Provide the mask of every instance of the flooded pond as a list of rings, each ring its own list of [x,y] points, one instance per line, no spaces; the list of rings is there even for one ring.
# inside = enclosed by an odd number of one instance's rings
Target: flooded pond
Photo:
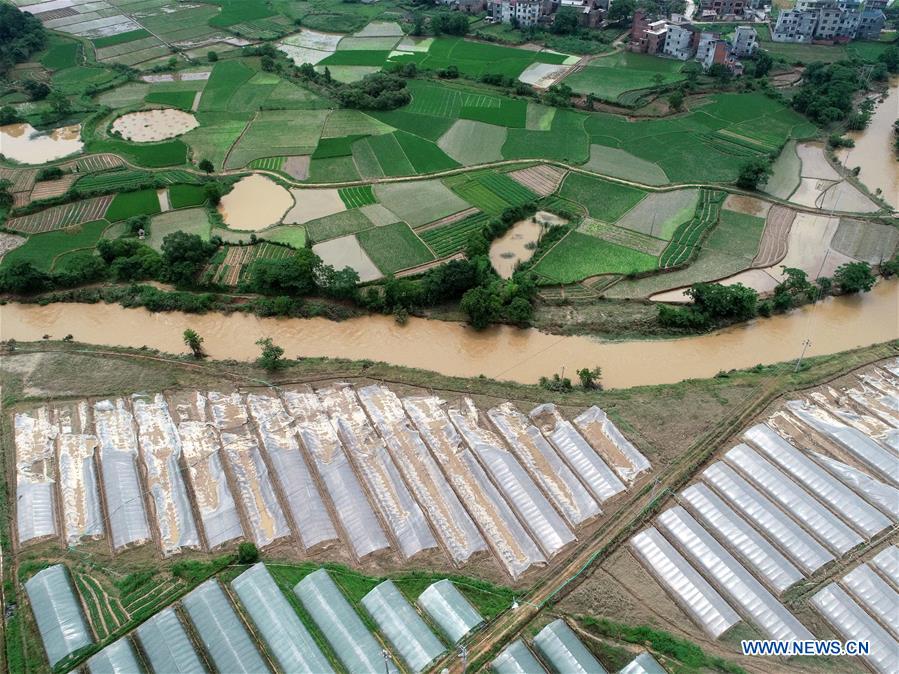
[[[551,213],[539,210],[534,217],[517,222],[502,236],[494,240],[490,247],[489,256],[493,267],[502,278],[507,279],[511,277],[515,270],[517,264],[531,259],[543,228],[548,225],[566,224],[567,221]]]
[[[459,324],[413,318],[403,327],[387,316],[373,316],[338,322],[321,319],[287,319],[261,318],[243,313],[192,315],[177,313],[157,313],[105,304],[51,304],[47,306],[12,304],[0,306],[0,339],[40,340],[45,333],[57,340],[70,333],[78,341],[102,345],[147,346],[173,353],[183,353],[182,331],[190,327],[205,338],[204,346],[212,358],[250,360],[258,356],[257,338],[270,337],[286,350],[286,356],[322,356],[374,360],[464,377],[483,376],[534,384],[540,376],[598,365],[603,368],[603,384],[610,387],[673,383],[684,379],[713,377],[718,371],[796,359],[802,350],[803,341],[810,336],[809,356],[832,353],[899,338],[899,281],[881,282],[866,295],[834,298],[781,315],[710,334],[673,340],[604,342],[578,336],[561,336],[503,326],[479,332]]]
[[[111,129],[119,134],[125,139],[136,142],[151,142],[169,139],[185,133],[199,126],[198,122],[193,114],[172,108],[165,108],[129,113],[117,118],[112,124]]]
[[[295,203],[289,191],[268,178],[255,174],[239,180],[230,192],[222,198],[218,210],[229,228],[245,231],[258,231],[277,223]]]
[[[899,209],[899,164],[891,141],[893,133],[893,125],[899,116],[899,78],[892,79],[886,99],[877,106],[867,128],[861,131],[853,131],[846,134],[855,141],[855,147],[840,150],[838,154],[840,160],[850,168],[860,166],[859,180],[873,192],[880,188],[882,198],[895,209]]]
[[[21,123],[9,125],[0,126],[0,151],[7,159],[26,164],[38,164],[62,158],[82,150],[83,144],[80,139],[81,124],[57,128],[49,132],[40,132],[29,124]]]

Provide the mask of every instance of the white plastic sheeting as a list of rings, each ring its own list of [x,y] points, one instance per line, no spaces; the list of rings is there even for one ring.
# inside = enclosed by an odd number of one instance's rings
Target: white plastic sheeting
[[[574,423],[584,435],[589,443],[604,459],[626,483],[631,484],[643,473],[651,470],[651,464],[618,429],[603,410],[596,406],[592,406],[583,412],[574,419]]]
[[[91,674],[139,674],[143,671],[130,640],[127,636],[112,643],[87,660],[87,668]]]
[[[659,527],[683,552],[688,559],[721,589],[730,600],[731,605],[740,607],[743,613],[769,638],[784,641],[794,641],[814,638],[812,634],[750,573],[681,506],[676,506],[661,513],[657,520]]]
[[[180,469],[181,443],[164,398],[161,394],[156,394],[152,400],[140,394],[133,394],[132,406],[137,424],[140,453],[146,470],[148,491],[152,500],[163,556],[179,553],[182,548],[199,548],[200,542],[185,484]]]
[[[892,453],[856,429],[848,426],[819,407],[805,401],[795,400],[786,402],[786,407],[797,418],[820,433],[832,439],[857,460],[876,472],[878,476],[895,486],[899,486],[899,462]]]
[[[808,527],[818,540],[832,551],[842,555],[864,542],[864,539],[793,481],[745,444],[739,444],[725,454],[726,460],[786,511]]]
[[[451,484],[480,528],[497,557],[505,567],[512,578],[516,579],[534,565],[544,564],[546,559],[487,475],[471,451],[464,447],[460,436],[441,407],[442,400],[435,397],[410,397],[403,400],[404,407],[446,474]]]
[[[858,532],[870,538],[892,525],[890,520],[874,507],[866,502],[807,457],[767,425],[761,424],[749,428],[743,436],[753,443],[769,461],[777,465],[793,480],[803,486]]]
[[[873,669],[881,674],[895,674],[899,643],[894,639],[840,587],[832,582],[812,597],[811,602],[822,615],[845,640],[853,640],[868,641],[870,654],[861,656]]]
[[[497,674],[538,674],[546,671],[527,646],[521,639],[517,639],[504,648],[492,663],[491,668]]]
[[[333,669],[298,616],[273,579],[264,564],[259,562],[231,582],[231,586],[281,670],[294,674],[330,674]]]
[[[825,393],[814,391],[809,396],[824,409],[839,420],[894,451],[899,451],[899,429],[890,425],[872,414],[864,395],[857,395],[852,398],[845,397],[832,388],[828,388]],[[855,405],[851,406],[849,399],[854,400]]]
[[[842,578],[842,583],[856,601],[887,628],[895,638],[899,638],[899,593],[894,589],[868,565],[862,564],[851,571]]]
[[[899,548],[894,545],[886,548],[872,558],[869,562],[875,569],[892,582],[895,587],[899,588]]]
[[[419,595],[417,603],[450,642],[455,644],[483,623],[484,619],[480,615],[449,579],[443,579],[432,584]]]
[[[531,476],[543,489],[571,526],[577,526],[599,515],[601,511],[596,501],[537,428],[512,403],[506,402],[488,410],[487,415],[511,448],[514,454]]]
[[[851,488],[858,494],[877,507],[894,521],[899,521],[899,490],[878,480],[866,473],[836,459],[817,453],[812,453],[813,458],[845,484]]]
[[[362,598],[361,603],[374,620],[379,629],[410,671],[417,673],[427,669],[430,664],[443,653],[446,649],[409,602],[403,596],[392,581],[388,580],[379,584]]]
[[[767,583],[769,587],[779,594],[803,579],[803,573],[706,485],[701,483],[697,483],[684,490],[681,494],[682,499],[693,511],[706,529],[715,533],[719,539],[725,541],[740,557],[741,561]]]
[[[834,555],[827,550],[800,526],[735,472],[731,467],[721,462],[716,462],[707,468],[702,475],[704,481],[711,486],[738,512],[754,525],[758,531],[765,532],[808,576],[835,559]]]
[[[626,666],[617,674],[667,674],[666,670],[651,656],[648,652],[644,651],[637,656]]]
[[[126,545],[144,543],[150,539],[150,532],[144,505],[142,488],[137,468],[138,452],[133,418],[123,399],[119,398],[114,401],[104,400],[96,402],[93,407],[94,425],[99,442],[102,482],[113,547],[118,550]]]
[[[625,491],[626,487],[622,482],[571,423],[561,415],[553,404],[543,404],[530,411],[530,418],[537,423],[561,456],[588,487],[595,498],[602,503]]]
[[[55,438],[58,430],[51,424],[48,408],[40,408],[30,413],[17,413],[14,418],[14,437],[16,456],[16,506],[18,539],[21,544],[39,538],[56,535],[55,498],[54,485],[56,472],[55,467]]]
[[[25,582],[25,588],[51,668],[75,651],[92,643],[92,637],[84,617],[79,601],[74,592],[64,565],[58,564],[40,571]]]
[[[268,470],[257,442],[249,428],[247,412],[239,393],[224,394],[210,391],[208,397],[215,424],[219,430],[225,458],[234,475],[238,498],[243,505],[251,531],[252,538],[259,547],[267,546],[277,540],[291,535],[286,518],[277,500]]]
[[[433,528],[456,563],[461,565],[474,554],[488,548],[475,525],[450,486],[417,430],[410,423],[397,396],[390,389],[377,385],[371,385],[357,390],[360,400],[383,438],[397,465],[420,505],[424,508]]]
[[[470,398],[464,398],[461,408],[449,408],[448,415],[470,449],[482,463],[498,487],[533,535],[535,540],[547,556],[551,557],[576,539],[573,533],[516,459],[505,447],[496,435],[480,424],[479,412]]]
[[[205,674],[206,670],[175,611],[171,608],[167,608],[149,619],[137,628],[136,634],[149,663],[154,672],[163,672],[167,674]]]
[[[350,674],[370,674],[374,672],[385,672],[385,674],[398,674],[398,670],[390,657],[385,660],[380,644],[367,629],[359,616],[324,569],[320,569],[305,577],[294,587],[294,591],[331,646],[341,663]]]
[[[533,644],[545,661],[553,671],[563,674],[606,674],[606,670],[586,647],[563,619],[557,619],[544,627],[533,639]]]
[[[258,674],[270,671],[250,636],[217,580],[213,578],[203,583],[183,598],[182,603],[189,616],[197,634],[215,666],[219,671],[231,674]]]
[[[304,547],[309,548],[325,542],[336,540],[338,536],[326,507],[299,447],[295,428],[280,399],[272,394],[249,393],[247,397],[247,406],[256,424],[263,447],[268,455]]]
[[[74,406],[61,408],[56,411],[55,419],[59,432],[57,443],[58,453],[59,483],[64,536],[68,545],[75,545],[84,537],[99,537],[105,534],[99,498],[98,483],[95,465],[95,453],[98,443],[96,436],[85,431],[92,430],[88,417],[89,411],[87,403],[83,401]]]
[[[629,544],[636,557],[695,622],[711,636],[716,639],[740,622],[740,617],[725,600],[684,558],[655,528],[651,527],[631,537]]]
[[[350,457],[366,484],[370,495],[377,505],[386,524],[395,538],[404,557],[409,558],[423,551],[438,547],[423,512],[407,488],[382,439],[375,432],[356,396],[354,389],[348,384],[337,384],[317,391],[322,404]]]
[[[300,435],[328,492],[334,507],[334,511],[356,557],[360,559],[374,552],[388,548],[389,544],[378,520],[347,457],[346,453],[317,396],[308,388],[294,390],[283,390],[282,396],[289,413],[295,420]]]

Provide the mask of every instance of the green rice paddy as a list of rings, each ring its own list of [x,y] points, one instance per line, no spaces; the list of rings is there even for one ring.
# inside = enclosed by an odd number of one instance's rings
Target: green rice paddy
[[[658,267],[658,259],[651,255],[605,241],[574,230],[549,251],[533,269],[541,278],[541,282],[547,284],[569,284],[594,276],[604,274],[626,274],[650,271]]]
[[[428,248],[405,223],[393,223],[395,224],[370,229],[360,232],[356,236],[361,246],[382,273],[388,274],[422,264],[434,259],[434,255]]]

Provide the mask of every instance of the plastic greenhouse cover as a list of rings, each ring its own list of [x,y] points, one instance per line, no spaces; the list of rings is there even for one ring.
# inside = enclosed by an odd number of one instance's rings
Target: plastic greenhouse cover
[[[804,487],[859,532],[870,538],[892,525],[890,520],[802,453],[768,426],[760,424],[748,429],[744,436],[759,448],[769,461],[775,463],[795,481]]]
[[[325,674],[333,672],[332,667],[277,585],[264,564],[259,562],[233,580],[231,584],[241,603],[281,669],[291,673]]]
[[[899,547],[893,546],[889,546],[873,557],[869,562],[877,570],[885,577],[889,579],[896,587],[899,587]]]
[[[524,528],[471,451],[465,448],[460,437],[441,406],[442,401],[435,397],[410,397],[403,400],[404,407],[447,475],[452,485],[483,532],[497,557],[506,568],[512,578],[516,579],[533,565],[546,563],[546,559]]]
[[[215,430],[203,421],[190,420],[179,422],[178,427],[184,457],[197,506],[202,522],[207,544],[211,548],[215,548],[243,535],[243,529],[234,499],[224,471],[221,454],[221,446]]]
[[[503,649],[491,664],[492,670],[498,674],[536,674],[546,671],[521,639],[516,639]]]
[[[77,544],[83,537],[101,537],[104,533],[104,529],[98,491],[98,484],[94,459],[98,441],[95,435],[83,432],[92,429],[88,417],[89,409],[86,402],[82,401],[73,407],[65,407],[58,409],[55,416],[59,434],[57,438],[59,478],[64,535],[68,545]]]
[[[417,603],[452,644],[456,643],[485,621],[481,616],[449,579],[443,579],[432,584],[419,595]]]
[[[55,439],[58,430],[51,424],[47,408],[40,408],[31,413],[17,413],[14,418],[14,437],[16,452],[16,505],[18,538],[20,543],[47,536],[52,536],[57,533],[54,502],[55,460]]]
[[[553,671],[569,674],[607,674],[605,669],[580,640],[563,619],[557,619],[543,628],[533,639],[533,644]]]
[[[114,401],[108,400],[99,401],[94,404],[94,424],[99,443],[102,481],[113,545],[116,550],[130,544],[143,543],[151,538],[144,506],[143,493],[137,469],[138,451],[133,419],[123,399],[119,398]]]
[[[625,667],[617,674],[667,674],[666,670],[654,659],[650,653],[644,651],[637,656]]]
[[[864,542],[864,539],[837,517],[823,505],[756,452],[744,444],[739,444],[725,454],[725,460],[740,471],[753,483],[799,521],[805,524],[822,543],[834,552],[844,554]]]
[[[200,541],[186,487],[183,481],[179,463],[181,452],[180,440],[163,396],[157,393],[152,400],[136,393],[132,397],[132,406],[137,424],[140,451],[146,471],[148,490],[153,502],[163,556],[179,553],[183,547],[200,548]]]
[[[531,532],[545,554],[551,557],[576,539],[572,532],[514,456],[505,448],[498,437],[479,423],[479,413],[470,397],[462,400],[462,408],[449,408],[448,415],[471,450],[480,460],[499,488]]]
[[[887,628],[893,636],[899,638],[899,594],[880,576],[866,564],[861,564],[843,577],[842,583],[856,601]]]
[[[81,605],[70,583],[65,565],[58,564],[42,570],[25,582],[25,588],[51,668],[75,651],[92,643],[92,638],[82,612]]]
[[[326,507],[299,446],[295,428],[280,399],[274,395],[249,393],[247,397],[247,404],[251,414],[256,423],[263,446],[270,459],[300,536],[303,546],[307,548],[329,541],[337,540],[338,536]]]
[[[360,559],[374,552],[388,548],[389,543],[353,469],[338,437],[322,407],[318,398],[308,387],[300,390],[283,390],[282,395],[289,413],[295,420],[301,437],[331,498],[337,516],[356,557]]]
[[[781,593],[803,579],[803,573],[706,485],[701,483],[695,483],[681,493],[681,499],[690,506],[705,528],[718,534],[718,538],[724,540],[740,557],[742,562],[762,577],[775,592]]]
[[[511,403],[507,402],[488,410],[487,415],[511,448],[514,454],[536,482],[540,484],[558,509],[573,527],[599,515],[601,511],[598,504],[568,466],[559,456],[537,427]]]
[[[786,407],[800,420],[817,431],[833,439],[855,458],[873,470],[880,476],[894,486],[899,486],[899,462],[893,454],[857,430],[846,425],[819,407],[800,400],[786,402]]]
[[[304,578],[294,587],[294,591],[325,637],[340,661],[350,674],[368,674],[385,671],[391,674],[398,674],[399,672],[392,660],[383,654],[379,643],[367,629],[359,616],[324,569],[319,569]]]
[[[840,635],[847,640],[867,641],[869,645],[869,654],[860,656],[876,671],[882,674],[895,674],[895,667],[899,650],[899,643],[895,640],[841,588],[833,582],[811,597],[811,602]]]
[[[361,603],[372,617],[381,632],[409,669],[417,674],[425,669],[446,650],[418,613],[399,591],[391,580],[386,580],[374,588],[362,598]]]
[[[858,407],[871,415],[876,415],[884,421],[888,427],[892,428],[894,433],[899,426],[899,389],[891,389],[889,393],[885,393],[877,387],[872,384],[865,378],[860,389],[849,389],[846,394]]]
[[[392,453],[397,465],[413,492],[419,504],[424,508],[434,529],[456,563],[464,563],[475,553],[486,550],[487,546],[467,512],[450,486],[420,435],[407,418],[400,399],[389,389],[375,384],[357,390],[360,400]]]
[[[199,637],[217,669],[228,674],[257,674],[270,671],[247,631],[217,580],[213,578],[204,582],[183,598],[182,602]]]
[[[676,506],[663,512],[658,518],[659,525],[693,563],[696,568],[700,569],[727,595],[732,605],[739,606],[758,628],[771,639],[790,641],[813,639],[812,634],[750,573],[681,506]]]
[[[341,383],[316,391],[351,460],[367,485],[369,493],[377,505],[386,524],[393,534],[404,557],[409,558],[423,551],[438,547],[423,512],[408,490],[383,441],[374,430],[358,400],[351,385]]]
[[[154,672],[164,672],[168,674],[205,674],[206,670],[175,611],[171,608],[167,608],[149,619],[137,628],[136,633],[145,654]]]
[[[625,485],[570,422],[561,416],[552,403],[538,406],[530,412],[531,419],[538,424],[562,457],[585,483],[597,500],[602,503],[625,491]]]
[[[596,406],[592,406],[575,418],[574,423],[585,436],[587,440],[625,482],[632,484],[640,474],[651,470],[651,464],[618,429],[603,410]]]
[[[809,575],[836,558],[799,525],[747,482],[730,467],[722,462],[716,462],[707,468],[702,475],[703,480],[712,487],[739,513],[752,523],[758,531],[763,532],[773,539],[796,565]]]
[[[140,674],[143,670],[139,663],[130,640],[127,636],[112,643],[87,660],[87,666],[90,674]]]
[[[630,546],[638,559],[694,621],[715,639],[740,622],[740,617],[720,595],[655,528],[651,527],[630,538]]]
[[[819,392],[814,392],[809,396],[826,411],[844,423],[894,451],[899,451],[899,429],[891,426],[875,416],[868,407],[869,403],[861,395],[853,398],[862,411],[857,410],[847,405],[843,397],[835,389],[828,389],[829,396]]]
[[[899,490],[878,480],[866,473],[840,461],[818,453],[812,453],[813,458],[845,484],[852,488],[855,492],[876,506],[884,513],[890,516],[893,521],[899,521]]]
[[[225,457],[234,475],[239,499],[243,503],[254,541],[258,546],[263,547],[277,540],[292,535],[286,518],[277,500],[268,471],[257,442],[250,430],[247,412],[239,393],[223,394],[209,391],[208,396],[215,424],[219,429]]]

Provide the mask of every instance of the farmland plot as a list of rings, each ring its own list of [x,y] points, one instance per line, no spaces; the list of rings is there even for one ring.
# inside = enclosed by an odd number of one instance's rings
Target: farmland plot
[[[650,193],[614,223],[621,227],[666,240],[670,239],[679,226],[692,218],[696,210],[700,195],[700,189],[688,189],[654,193]]]
[[[351,234],[368,229],[373,226],[371,222],[360,209],[352,209],[314,220],[307,223],[306,230],[308,237],[314,242],[321,242],[330,240],[347,234]]]
[[[114,196],[103,196],[53,207],[28,215],[11,218],[4,224],[8,229],[29,234],[41,233],[59,229],[100,219],[105,215],[107,209],[113,200]]]
[[[282,221],[288,224],[302,224],[346,210],[347,206],[336,189],[300,189],[294,188],[290,190],[294,200],[294,205],[285,215]]]
[[[464,250],[472,234],[481,230],[491,219],[489,214],[479,212],[474,209],[470,209],[461,213],[475,212],[470,215],[466,215],[458,219],[434,226],[429,226],[417,231],[420,237],[440,258],[445,257]]]
[[[557,190],[566,174],[564,170],[549,165],[541,164],[535,166],[510,172],[506,175],[521,184],[535,194],[544,197],[549,195]]]
[[[468,202],[485,212],[492,214],[498,214],[509,207],[522,205],[536,200],[537,196],[528,188],[504,174],[493,172],[482,172],[464,182],[454,185],[453,190]]]
[[[609,182],[576,173],[570,173],[565,179],[559,192],[562,197],[576,202],[586,207],[591,217],[604,222],[615,222],[622,216],[646,197],[647,193],[637,188]]]
[[[257,259],[283,259],[294,255],[295,251],[289,248],[265,242],[261,242],[253,245],[225,246],[226,251],[220,263],[213,260],[204,272],[204,277],[208,277],[211,283],[235,287],[242,278],[245,269]]]
[[[438,146],[454,160],[466,166],[503,160],[502,147],[506,140],[507,130],[503,127],[467,120],[458,120],[453,125],[438,141]]]
[[[257,114],[235,145],[231,148],[225,163],[226,167],[242,167],[254,159],[275,155],[296,155],[311,154],[315,149],[328,114],[326,110],[308,110],[299,115],[293,110],[285,111],[262,111]]]
[[[608,242],[593,236],[573,231],[541,258],[534,268],[535,273],[545,278],[542,283],[555,284],[564,284],[576,282],[599,274],[627,274],[653,270],[658,267],[658,258],[643,252]]]
[[[382,273],[387,274],[421,265],[434,259],[434,255],[422,241],[415,234],[406,223],[399,222],[393,224],[366,230],[361,232],[356,235],[361,246]]]
[[[421,226],[470,207],[470,205],[446,187],[438,179],[405,183],[377,184],[372,187],[377,200],[407,223],[414,227]]]

